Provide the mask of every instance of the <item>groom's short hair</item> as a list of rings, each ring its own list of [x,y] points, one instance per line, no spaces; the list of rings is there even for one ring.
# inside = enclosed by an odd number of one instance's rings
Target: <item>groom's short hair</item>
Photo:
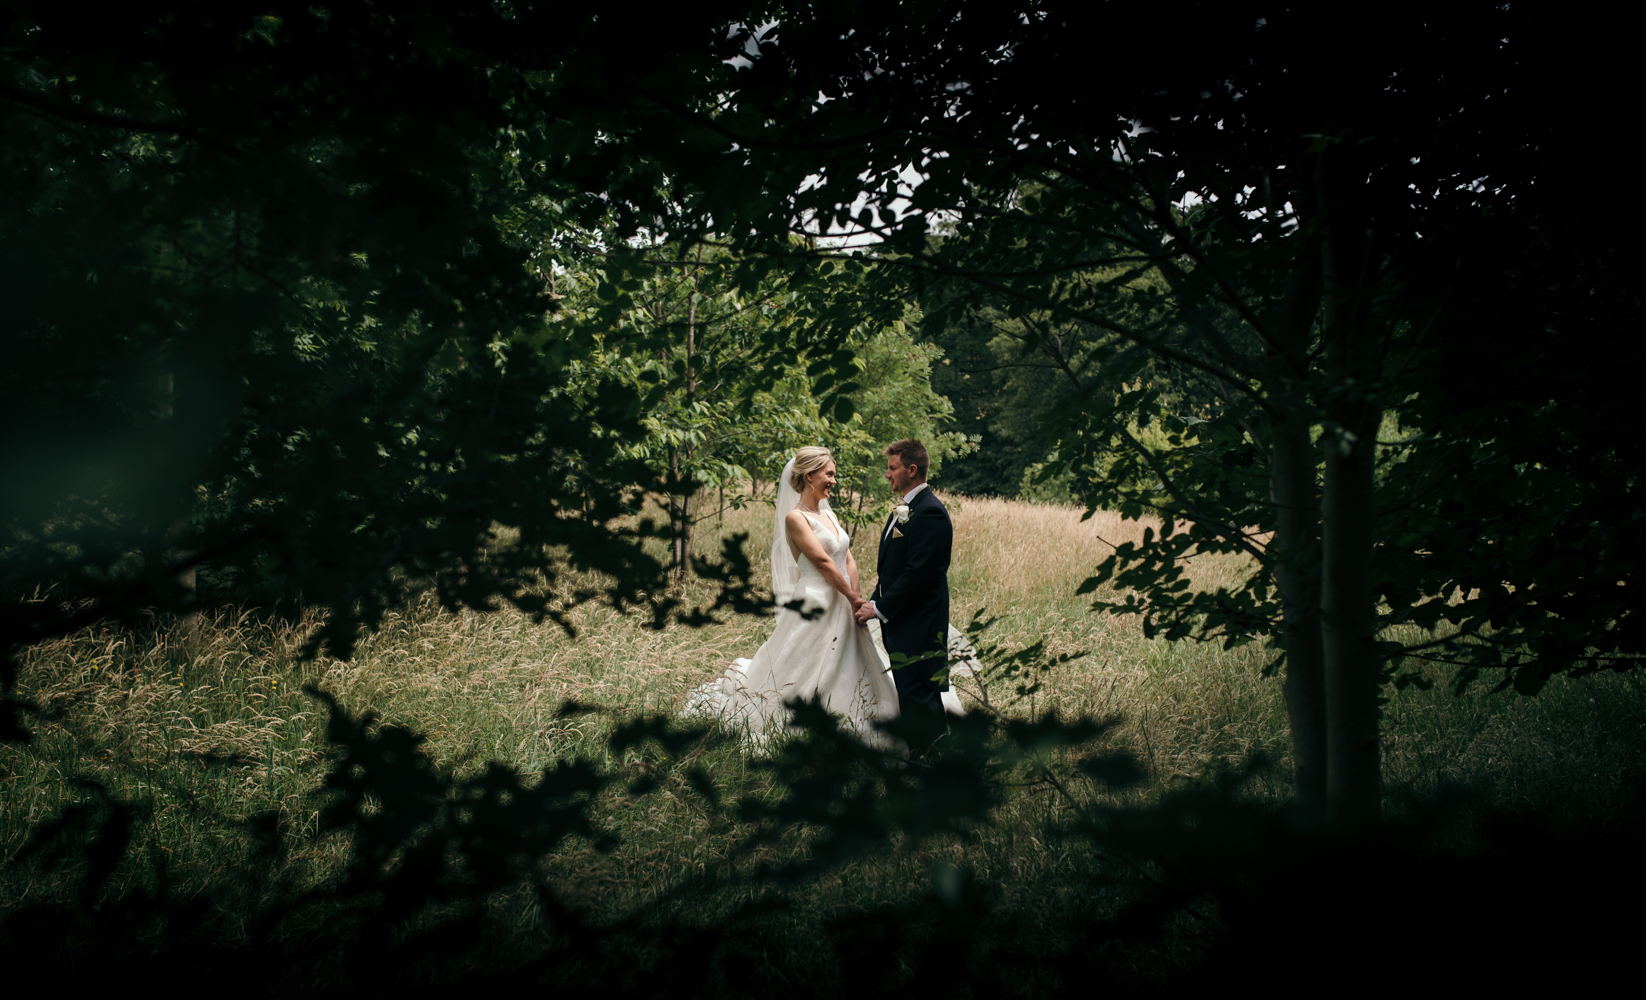
[[[926,478],[929,472],[929,456],[927,450],[917,439],[903,439],[888,445],[883,452],[887,456],[897,456],[903,465],[913,467],[918,477],[922,479]]]

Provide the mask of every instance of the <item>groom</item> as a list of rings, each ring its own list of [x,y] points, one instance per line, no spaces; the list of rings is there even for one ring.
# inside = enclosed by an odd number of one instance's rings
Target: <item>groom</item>
[[[892,671],[902,718],[918,726],[930,722],[930,738],[935,738],[947,725],[940,695],[948,687],[947,680],[933,680],[946,666],[949,601],[947,579],[954,531],[946,509],[927,485],[929,455],[919,441],[905,438],[890,445],[883,451],[888,460],[886,479],[900,500],[881,532],[877,564],[877,584],[871,599],[858,607],[855,618],[860,624],[879,617],[886,651],[894,656],[900,653],[914,661]]]

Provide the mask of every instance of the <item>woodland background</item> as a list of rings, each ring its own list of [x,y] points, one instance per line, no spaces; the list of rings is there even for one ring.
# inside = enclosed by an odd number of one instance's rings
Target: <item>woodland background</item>
[[[1629,66],[1619,31],[1533,5],[1410,6],[1330,16],[1241,4],[1039,5],[974,0],[876,5],[709,4],[639,16],[558,4],[131,5],[95,20],[8,3],[0,88],[0,275],[8,305],[0,383],[0,738],[0,948],[66,983],[191,968],[276,994],[324,986],[385,993],[464,984],[736,994],[1159,992],[1282,975],[1400,982],[1437,946],[1458,982],[1577,980],[1622,961],[1627,924],[1602,916],[1639,887],[1643,732],[1637,566],[1642,555],[1638,253],[1606,195]],[[942,756],[912,764],[866,752],[805,705],[797,734],[763,757],[673,713],[685,691],[759,644],[773,614],[762,559],[772,475],[799,444],[833,447],[845,480],[839,509],[854,528],[884,517],[879,447],[904,435],[924,439],[957,524],[953,612],[984,662]]]

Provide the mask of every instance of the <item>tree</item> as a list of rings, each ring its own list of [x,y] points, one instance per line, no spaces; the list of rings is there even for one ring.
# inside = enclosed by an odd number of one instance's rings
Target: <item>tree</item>
[[[974,452],[978,438],[963,431],[947,429],[955,413],[952,403],[936,391],[933,384],[934,362],[941,361],[941,349],[913,338],[920,317],[912,305],[904,310],[903,317],[885,325],[865,324],[850,342],[855,351],[859,372],[853,419],[825,439],[836,456],[844,489],[835,511],[854,532],[861,525],[872,521],[877,527],[887,514],[884,447],[894,441],[912,437],[923,442],[932,461],[928,476],[946,487],[952,487],[944,474],[945,462]]]
[[[1045,423],[1086,502],[1163,516],[1169,529],[1119,553],[1098,573],[1139,593],[1109,609],[1143,614],[1150,632],[1240,643],[1267,636],[1283,648],[1301,805],[1351,823],[1376,816],[1378,684],[1426,681],[1405,656],[1452,660],[1530,693],[1555,672],[1632,667],[1641,653],[1628,579],[1638,559],[1636,457],[1617,376],[1581,363],[1554,379],[1503,366],[1638,320],[1638,297],[1607,236],[1563,206],[1562,129],[1603,125],[1606,104],[1580,100],[1615,77],[1568,77],[1533,51],[1558,25],[1524,9],[1380,11],[1352,32],[1324,15],[1217,6],[1049,8],[977,1],[921,8],[766,10],[742,5],[667,13],[643,27],[512,6],[389,14],[292,6],[251,22],[188,4],[118,13],[89,27],[21,13],[8,42],[6,251],[17,302],[5,465],[36,490],[6,508],[9,595],[52,589],[50,600],[7,603],[7,648],[141,606],[185,607],[179,574],[210,566],[195,599],[220,600],[235,586],[272,586],[335,611],[324,641],[345,652],[355,628],[426,580],[451,604],[509,600],[554,615],[536,586],[550,550],[620,581],[604,597],[621,606],[666,576],[639,544],[654,528],[616,527],[650,489],[677,496],[624,451],[645,436],[644,398],[631,383],[570,375],[637,306],[628,283],[651,274],[615,252],[593,307],[576,323],[551,322],[555,290],[511,219],[529,213],[542,233],[652,235],[687,252],[718,233],[747,264],[813,275],[866,259],[794,237],[853,227],[886,240],[851,295],[880,309],[917,296],[914,279],[954,282],[936,324],[987,303],[1060,374],[1069,396]],[[783,364],[804,358],[831,417],[845,421],[858,362],[840,313],[784,331]],[[1181,559],[1192,551],[1245,551],[1259,569],[1239,591],[1194,595],[1182,586]],[[1115,43],[1094,67],[1092,40],[1158,38],[1172,24],[1170,51]],[[496,524],[520,528],[521,544],[481,563]],[[1408,647],[1379,636],[1400,621],[1436,630]],[[1187,413],[1162,389],[1191,386],[1215,407]],[[1047,336],[1066,328],[1083,335],[1080,363]],[[1538,102],[1567,98],[1572,114],[1552,123]],[[720,605],[747,601],[732,570]],[[1595,267],[1609,298],[1580,295]],[[1587,477],[1575,483],[1551,471],[1576,461]],[[1501,379],[1502,394],[1481,392],[1477,372]],[[1575,234],[1584,254],[1552,257]],[[1417,432],[1380,444],[1385,425]]]
[[[1026,473],[1046,458],[1051,445],[1041,436],[1041,418],[1066,398],[1063,380],[1051,366],[1022,353],[1022,338],[1007,330],[999,304],[969,295],[967,305],[954,322],[925,324],[925,334],[945,350],[945,365],[934,370],[933,385],[954,401],[957,425],[980,439],[980,449],[949,470],[951,484],[961,491],[981,495],[1019,496]],[[943,308],[949,304],[933,286],[925,291],[930,314],[947,317],[952,312]]]
[[[1078,387],[1067,377],[1093,374],[1113,342],[1113,334],[1086,321],[1047,310],[1015,310],[1002,296],[957,281],[931,281],[923,291],[932,308],[925,333],[951,353],[954,363],[940,370],[933,384],[957,398],[963,427],[988,436],[987,446],[961,464],[959,475],[976,491],[1076,503],[1073,472],[1052,453],[1056,435],[1047,436],[1047,418],[1070,403]],[[1180,412],[1204,415],[1211,401],[1201,386],[1162,365],[1150,365],[1143,377],[1162,392],[1163,400]],[[1086,281],[1124,280],[1141,292],[1150,286],[1147,279],[1118,268],[1098,268],[1081,277]],[[1158,446],[1165,443],[1156,426],[1134,426],[1129,430]],[[1034,186],[1024,186],[1018,197],[1036,197]],[[1110,318],[1119,319],[1118,303],[1110,303]]]
[[[747,503],[752,469],[777,469],[801,444],[835,440],[850,427],[863,387],[859,381],[837,382],[837,371],[847,365],[862,369],[856,347],[883,317],[854,308],[842,286],[850,281],[826,277],[835,265],[803,260],[739,259],[699,241],[694,247],[649,241],[603,253],[581,252],[582,268],[565,273],[562,315],[568,319],[604,309],[604,289],[616,289],[630,301],[617,324],[597,336],[598,348],[578,370],[593,387],[611,382],[629,387],[640,399],[645,433],[626,443],[620,453],[644,464],[663,485],[660,494],[669,519],[670,571],[678,581],[691,571],[690,541],[695,523],[720,512],[701,513],[694,502],[705,490],[732,491],[732,505]],[[801,345],[821,345],[812,358]]]
[[[1380,683],[1425,680],[1398,667],[1405,655],[1446,653],[1472,670],[1495,665],[1524,691],[1556,671],[1633,667],[1641,652],[1628,602],[1615,597],[1641,551],[1616,499],[1637,496],[1622,449],[1599,460],[1595,485],[1564,483],[1559,500],[1543,468],[1588,437],[1589,421],[1536,436],[1512,432],[1520,420],[1567,406],[1552,383],[1512,379],[1515,396],[1488,403],[1435,380],[1453,366],[1492,368],[1488,356],[1535,356],[1590,324],[1543,294],[1514,296],[1535,311],[1506,327],[1482,328],[1503,234],[1533,253],[1523,234],[1558,217],[1560,133],[1539,110],[1552,92],[1585,109],[1593,92],[1563,84],[1560,67],[1540,60],[1550,22],[1523,8],[1380,10],[1351,25],[1326,15],[1202,4],[1121,8],[935,4],[916,17],[901,9],[792,10],[765,32],[746,31],[751,55],[732,109],[715,118],[734,144],[775,162],[785,150],[819,179],[801,189],[791,173],[770,172],[773,199],[793,190],[780,217],[877,233],[893,248],[887,268],[954,282],[953,317],[984,297],[1025,330],[1044,331],[1046,317],[1095,329],[1085,367],[1065,359],[1041,331],[1035,348],[1069,385],[1069,402],[1048,417],[1087,502],[1163,517],[1167,529],[1115,554],[1086,587],[1111,579],[1137,593],[1106,608],[1143,614],[1149,632],[1241,643],[1266,635],[1282,648],[1301,811],[1354,825],[1379,813],[1377,725]],[[1246,552],[1258,570],[1238,592],[1188,593],[1180,560],[1192,551]],[[1549,573],[1548,552],[1504,534],[1539,522],[1593,533],[1587,569]],[[1172,410],[1146,374],[1163,368],[1218,402],[1210,420]],[[1433,635],[1409,648],[1382,636],[1388,624],[1422,623]],[[1421,433],[1384,444],[1377,437],[1389,417]],[[1129,428],[1161,424],[1166,447],[1151,447]]]
[[[3,503],[3,736],[25,738],[12,691],[18,647],[100,620],[249,598],[297,601],[331,610],[317,642],[346,657],[359,628],[426,586],[448,606],[489,607],[501,600],[560,622],[568,605],[598,597],[625,608],[640,594],[655,617],[676,613],[661,566],[641,543],[667,531],[631,520],[648,490],[668,490],[623,448],[644,435],[643,399],[623,381],[572,376],[633,305],[619,278],[598,288],[604,307],[562,318],[538,240],[522,239],[521,216],[562,240],[601,231],[623,241],[644,230],[703,233],[720,198],[688,176],[708,135],[632,95],[640,85],[665,89],[679,107],[712,107],[717,86],[735,72],[701,15],[647,21],[650,33],[585,12],[463,5],[398,11],[276,3],[257,17],[194,2],[128,6],[89,22],[60,11],[7,7],[1,221],[7,299],[1,468],[8,484]],[[563,570],[603,570],[610,588],[548,596]],[[721,606],[756,607],[736,564],[725,570]]]

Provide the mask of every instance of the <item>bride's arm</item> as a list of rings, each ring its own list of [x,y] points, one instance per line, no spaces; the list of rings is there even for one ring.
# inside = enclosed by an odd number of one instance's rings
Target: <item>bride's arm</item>
[[[859,570],[852,552],[848,547],[846,555],[846,574],[853,592],[859,595],[853,602],[854,606],[862,602]]]
[[[803,513],[794,509],[785,517],[785,524],[788,535],[802,555],[813,563],[827,582],[855,605],[862,600],[855,582],[855,571],[852,580],[848,580],[834,561],[824,550]]]

